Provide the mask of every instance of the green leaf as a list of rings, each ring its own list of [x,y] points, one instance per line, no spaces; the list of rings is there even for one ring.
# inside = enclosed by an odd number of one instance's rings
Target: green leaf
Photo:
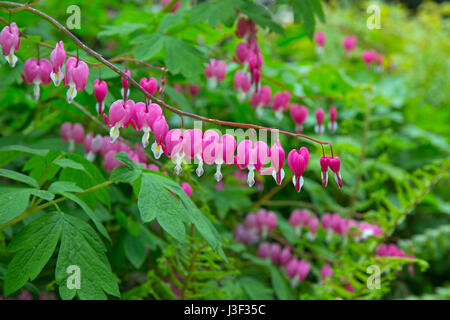
[[[136,31],[145,27],[146,27],[146,24],[138,23],[132,23],[126,22],[119,25],[106,25],[101,27],[105,30],[103,30],[98,33],[98,38],[117,35],[122,36],[126,36]]]
[[[83,166],[80,164],[72,160],[68,159],[59,159],[53,162],[53,163],[63,168],[71,168],[77,170],[85,170]]]
[[[202,63],[204,59],[203,55],[200,51],[178,39],[166,36],[164,39],[165,50],[164,61],[165,64],[172,74],[176,74],[180,73],[188,79],[193,82],[199,81],[199,77],[203,71],[203,67]]]
[[[62,227],[62,221],[61,216],[57,213],[46,213],[25,226],[13,239],[8,247],[8,251],[13,253],[17,252],[9,264],[6,275],[4,291],[7,296],[24,286],[28,280],[34,280],[42,270],[52,255],[55,249],[61,233]]]
[[[28,206],[30,194],[30,189],[19,188],[11,187],[0,187],[0,226],[10,221],[18,216],[26,210]]]
[[[77,203],[94,223],[97,229],[104,237],[110,241],[111,241],[111,239],[106,229],[103,225],[98,217],[87,204],[83,201],[77,196],[68,192],[58,192],[67,198]]]
[[[127,234],[125,242],[125,253],[128,259],[133,265],[136,268],[140,268],[145,260],[146,256],[146,252],[144,246],[138,237],[134,237],[133,235],[129,234]]]
[[[18,172],[6,169],[4,169],[0,168],[0,176],[6,177],[7,178],[25,183],[34,187],[39,188],[38,182],[34,179],[28,176]]]
[[[306,32],[308,36],[312,39],[314,34],[315,25],[314,10],[310,1],[311,0],[294,0],[293,5],[294,15],[294,19],[296,23],[302,21]]]
[[[109,263],[105,254],[106,248],[97,234],[87,223],[78,218],[65,214],[60,247],[57,261],[55,274],[56,282],[59,286],[59,293],[63,299],[72,299],[77,295],[81,300],[94,299],[107,299],[105,293],[118,297],[120,296],[117,281],[113,274]],[[80,288],[69,289],[67,285],[68,281],[71,282],[69,277],[75,274],[67,273],[69,266],[77,266],[80,271]]]
[[[185,20],[185,11],[177,11],[177,12],[170,14],[166,14],[162,20],[159,26],[158,31],[159,33],[163,33],[180,24]]]
[[[19,145],[8,145],[10,146],[1,147],[0,150],[0,166],[3,166],[9,163],[19,156],[22,153],[24,153],[36,155],[43,157],[48,153],[48,150],[40,149],[36,149],[25,146]]]
[[[219,243],[219,236],[217,232],[208,219],[204,216],[193,202],[181,188],[178,184],[173,181],[162,175],[153,174],[153,178],[170,190],[176,195],[180,198],[185,209],[185,214],[191,223],[192,223],[213,249],[216,249]]]
[[[110,176],[110,180],[119,182],[130,183],[134,181],[140,176],[141,173],[142,172],[133,168],[130,168],[126,166],[118,166],[112,171]]]
[[[320,0],[308,0],[310,1],[313,8],[316,14],[320,20],[320,21],[324,23],[326,19],[324,14]]]
[[[156,218],[158,222],[164,230],[180,242],[184,242],[185,238],[185,227],[183,221],[185,221],[185,210],[180,200],[175,197],[156,179],[157,175],[149,173],[143,173],[142,177],[140,190],[138,198],[138,207],[141,214],[141,217],[144,222],[150,222]]]
[[[67,158],[82,165],[85,169],[84,171],[77,170],[69,167],[63,168],[58,179],[62,181],[74,182],[79,187],[83,189],[87,189],[104,182],[105,179],[97,167],[82,156],[77,154],[67,154],[66,157]],[[94,191],[80,195],[80,199],[87,203],[91,209],[94,209],[96,205],[96,200],[100,200],[104,204],[109,207],[110,205],[110,199],[107,188],[101,188]]]
[[[216,1],[211,1],[200,3],[192,8],[190,22],[192,24],[199,22],[207,22],[212,28],[216,28],[219,23],[223,22],[227,25],[231,24],[236,18],[236,13],[234,4],[236,0],[220,0]]]
[[[279,269],[271,265],[270,270],[271,274],[272,286],[274,289],[276,296],[281,300],[290,300],[294,299],[294,296],[285,278],[281,273]]]
[[[53,193],[70,192],[81,192],[84,190],[79,187],[73,182],[61,181],[57,181],[53,183],[52,183],[48,189],[48,191]]]
[[[265,285],[260,281],[252,277],[247,276],[239,278],[239,282],[240,284],[245,293],[249,296],[250,299],[255,300],[273,300],[273,295],[272,297],[273,292],[270,288]]]
[[[146,61],[152,58],[159,53],[162,49],[164,45],[164,39],[165,37],[159,34],[151,34],[146,36],[146,38],[140,38],[144,40],[136,47],[134,53],[134,57],[139,60]]]
[[[271,13],[264,7],[260,5],[249,0],[241,0],[235,2],[235,7],[237,8],[245,14],[252,20],[265,29],[266,27],[275,32],[281,35],[284,35],[284,31],[282,27],[272,19]]]
[[[54,194],[50,192],[44,190],[30,189],[29,190],[30,194],[34,195],[48,201],[50,201],[54,199]]]

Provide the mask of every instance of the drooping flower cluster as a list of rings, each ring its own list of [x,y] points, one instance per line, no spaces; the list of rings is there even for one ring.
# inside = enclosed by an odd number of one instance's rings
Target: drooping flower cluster
[[[257,253],[258,257],[262,259],[268,259],[275,265],[280,265],[285,274],[289,279],[292,287],[296,287],[300,283],[304,281],[309,273],[311,267],[308,261],[304,259],[300,260],[296,257],[291,256],[291,251],[289,247],[284,247],[282,250],[281,247],[278,243],[261,242],[258,248]]]
[[[383,63],[384,58],[383,54],[379,53],[376,50],[372,49],[370,50],[364,50],[361,57],[364,62],[368,68],[372,66],[372,65],[376,65],[376,69],[374,69],[378,72],[381,71]]]
[[[226,72],[226,65],[225,61],[213,59],[211,59],[209,64],[207,64],[205,68],[204,73],[207,79],[209,88],[213,91],[217,86],[218,82],[222,82],[225,78]]]
[[[308,230],[307,238],[311,241],[315,239],[317,231],[319,224],[319,220],[315,214],[312,215],[309,210],[305,210],[295,209],[291,214],[289,218],[289,223],[294,229],[297,236],[301,236],[303,228]]]
[[[321,224],[324,231],[327,232],[327,242],[331,241],[333,234],[337,234],[341,237],[346,237],[349,235],[357,241],[363,241],[371,237],[376,237],[382,234],[383,230],[378,226],[368,223],[364,221],[358,221],[351,219],[346,219],[335,213],[336,214],[324,213],[321,218]],[[353,227],[356,231],[351,230]]]
[[[235,34],[240,38],[245,38],[246,41],[239,43],[236,48],[236,56],[234,59],[237,63],[245,65],[242,72],[243,76],[247,77],[246,74],[248,69],[250,76],[250,82],[255,92],[259,92],[259,85],[261,77],[261,69],[264,61],[261,53],[261,49],[258,44],[257,35],[257,28],[256,23],[249,19],[242,17],[238,20]],[[236,82],[236,75],[235,80]]]
[[[340,170],[341,162],[339,157],[322,156],[320,159],[321,172],[322,184],[323,187],[327,187],[328,183],[328,169],[329,167],[334,174],[335,181],[338,187],[342,188],[343,184],[342,177],[340,173]]]
[[[26,84],[34,84],[34,97],[37,101],[40,96],[40,84],[46,85],[50,84],[51,80],[52,64],[46,59],[40,59],[39,61],[35,58],[29,58],[24,65],[24,73],[21,73],[21,77]]]
[[[69,143],[69,152],[72,152],[74,149],[74,145],[77,144],[82,144],[84,140],[84,129],[81,124],[77,123],[73,124],[69,122],[66,122],[62,124],[60,131],[60,135],[62,140]]]
[[[19,50],[20,43],[21,41],[19,29],[16,23],[13,22],[3,28],[0,34],[0,44],[2,47],[2,51],[3,55],[8,63],[11,67],[15,67],[15,65],[18,59],[15,55],[15,51]]]
[[[276,229],[277,223],[277,217],[274,212],[268,211],[264,209],[260,209],[257,213],[251,213],[247,214],[244,224],[240,224],[235,228],[234,233],[234,240],[242,243],[248,245],[254,244],[258,242],[260,238],[266,238],[269,232],[271,232]]]
[[[376,255],[380,257],[396,257],[413,259],[416,257],[413,255],[408,255],[396,245],[394,244],[381,244],[376,250]],[[412,276],[414,273],[414,264],[412,263],[408,263],[408,271]]]

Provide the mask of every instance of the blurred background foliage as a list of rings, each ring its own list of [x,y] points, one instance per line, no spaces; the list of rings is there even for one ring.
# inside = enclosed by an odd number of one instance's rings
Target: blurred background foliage
[[[324,190],[320,184],[319,148],[309,145],[311,154],[303,191],[298,195],[289,184],[271,197],[264,197],[275,187],[271,177],[261,176],[259,188],[247,189],[227,168],[224,189],[216,192],[211,167],[201,179],[192,178],[188,167],[184,168],[182,178],[194,187],[193,200],[213,222],[224,237],[229,263],[225,265],[216,253],[202,252],[208,262],[195,268],[192,284],[185,288],[192,298],[327,298],[450,298],[450,204],[449,195],[450,89],[449,4],[429,1],[402,1],[376,2],[381,8],[381,29],[369,30],[366,25],[368,1],[323,1],[326,21],[316,20],[316,29],[325,32],[327,39],[323,54],[318,55],[303,25],[294,22],[290,1],[255,1],[268,7],[272,18],[256,15],[260,22],[258,37],[264,59],[262,83],[272,87],[272,92],[288,89],[296,95],[327,95],[335,99],[296,99],[309,107],[305,133],[313,137],[314,113],[319,106],[327,110],[332,102],[337,106],[339,127],[336,135],[325,134],[319,139],[332,142],[335,153],[341,157],[344,188],[340,191],[333,185]],[[294,123],[287,114],[282,121],[276,120],[271,110],[265,110],[261,121],[248,102],[239,103],[232,85],[233,74],[238,67],[231,59],[239,39],[234,35],[236,12],[219,1],[184,1],[176,13],[161,12],[162,6],[156,1],[117,1],[81,0],[70,2],[81,7],[81,29],[73,31],[83,42],[106,57],[126,56],[169,68],[164,99],[186,111],[223,120],[261,124],[289,131],[295,131]],[[289,290],[280,289],[279,278],[273,268],[255,257],[254,251],[232,243],[232,229],[251,211],[260,207],[268,208],[277,212],[281,224],[285,223],[292,209],[307,207],[318,213],[337,212],[350,218],[362,212],[366,220],[380,225],[387,233],[385,238],[343,249],[341,256],[334,257],[334,249],[319,241],[311,246],[306,239],[295,240],[300,248],[318,255],[336,258],[336,276],[354,277],[355,294],[336,287],[333,293],[312,281],[301,288],[298,297]],[[23,40],[16,69],[11,69],[1,60],[0,79],[0,146],[23,144],[66,150],[66,146],[59,138],[59,127],[63,121],[80,122],[89,131],[105,134],[99,126],[78,109],[66,102],[63,88],[43,87],[40,102],[32,101],[32,88],[24,84],[19,74],[27,57],[36,56],[36,40],[52,44],[63,38],[68,51],[76,54],[76,47],[47,22],[23,11],[11,17],[30,37]],[[175,298],[164,281],[191,260],[192,251],[148,235],[136,246],[150,248],[147,264],[130,265],[126,260],[135,261],[127,246],[136,247],[126,239],[140,227],[135,200],[129,187],[113,186],[110,213],[106,212],[109,232],[118,232],[113,249],[108,251],[114,271],[121,280],[123,298]],[[398,261],[385,261],[390,270],[383,279],[382,290],[368,291],[363,278],[366,266],[374,263],[373,249],[383,241],[395,243],[422,261],[413,276],[405,271],[397,275]],[[225,59],[228,65],[226,79],[215,92],[208,89],[202,71],[209,58]],[[361,51],[372,48],[385,55],[382,73],[367,69],[361,59]],[[92,67],[86,92],[78,95],[76,100],[95,115],[95,105],[92,83],[100,70]],[[101,68],[101,77],[109,82],[107,105],[119,97],[121,84],[118,76],[105,68]],[[69,17],[60,1],[45,0],[36,7],[62,22]],[[346,59],[341,46],[342,37],[355,34],[358,39],[357,49]],[[151,74],[160,80],[162,73],[130,63],[119,66],[132,68],[135,79]],[[173,88],[175,84],[200,85],[200,94],[193,98],[184,90],[182,95]],[[170,127],[180,126],[179,116],[166,113]],[[123,135],[137,143],[140,138],[129,128]],[[296,145],[295,139],[281,138],[286,150]],[[140,101],[143,97],[132,88],[130,98]],[[192,239],[192,247],[203,248],[200,239]],[[41,57],[47,57],[51,50],[40,48]],[[1,250],[3,264],[10,258]],[[319,262],[311,271],[317,278]],[[184,127],[192,127],[192,122],[185,118]],[[8,233],[0,244],[3,248],[9,237]],[[89,61],[95,60],[81,53],[81,57]],[[364,258],[354,259],[355,252]]]

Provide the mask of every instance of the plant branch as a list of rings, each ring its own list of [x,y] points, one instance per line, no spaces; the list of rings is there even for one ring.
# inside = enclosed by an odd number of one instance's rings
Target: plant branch
[[[21,221],[32,214],[48,207],[56,204],[65,200],[67,198],[63,196],[59,198],[46,203],[39,206],[35,206],[31,207],[20,215],[9,222],[1,226],[0,227],[0,231]],[[79,195],[94,191],[95,190],[105,187],[115,182],[109,180],[89,188],[83,191],[76,194],[77,195]]]
[[[329,145],[332,156],[333,154],[332,147],[330,142],[317,140],[302,134],[285,131],[273,128],[270,128],[252,124],[240,123],[219,120],[205,117],[180,110],[167,104],[162,100],[150,94],[137,82],[133,78],[128,76],[124,72],[107,60],[101,55],[87,46],[66,28],[53,18],[42,12],[34,8],[26,7],[22,4],[8,1],[0,1],[0,6],[11,8],[16,8],[20,7],[24,10],[32,13],[48,21],[55,26],[62,32],[71,39],[74,43],[88,54],[98,60],[99,62],[108,67],[127,80],[135,87],[139,89],[143,93],[145,97],[154,101],[170,111],[177,114],[181,117],[185,116],[205,122],[233,127],[263,130],[265,131],[279,133],[290,136],[302,138],[306,139],[321,145]]]

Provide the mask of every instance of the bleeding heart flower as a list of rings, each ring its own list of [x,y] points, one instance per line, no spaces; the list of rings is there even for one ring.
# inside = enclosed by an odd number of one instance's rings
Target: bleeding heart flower
[[[337,127],[337,112],[336,108],[332,105],[329,112],[330,118],[329,128],[330,132],[334,133],[336,131]]]
[[[349,52],[354,50],[356,46],[357,40],[356,36],[348,36],[343,39],[342,44],[343,48],[347,51],[345,52]]]
[[[77,96],[77,92],[84,90],[87,80],[89,73],[89,67],[85,62],[73,57],[67,59],[65,70],[64,84],[69,87],[67,94],[67,99],[68,103],[72,103],[73,99]]]
[[[303,185],[304,181],[302,176],[306,168],[307,164],[309,160],[309,152],[307,148],[301,146],[300,150],[295,149],[290,151],[288,158],[288,164],[291,170],[294,174],[293,181],[294,186],[297,192],[300,192],[301,188]]]
[[[286,91],[282,92],[276,92],[273,99],[272,108],[275,112],[276,118],[279,120],[281,120],[283,116],[283,112],[287,110],[288,110],[289,103],[290,99],[290,95],[289,91]]]
[[[130,85],[129,81],[124,77],[122,77],[121,80],[122,85],[121,94],[123,99],[126,100],[129,95]],[[124,70],[123,73],[127,75],[129,77],[131,77],[131,74],[129,70]]]
[[[47,85],[51,82],[50,74],[52,69],[51,63],[46,59],[40,59],[39,61],[35,58],[30,58],[25,62],[24,69],[24,73],[21,73],[22,78],[26,84],[34,84],[34,99],[38,100],[40,96],[40,84]]]
[[[317,123],[315,126],[315,132],[320,135],[321,134],[324,132],[324,128],[323,124],[324,118],[325,115],[323,110],[321,109],[323,108],[318,108],[315,115]]]
[[[66,53],[64,47],[63,41],[59,41],[53,50],[50,55],[50,61],[52,65],[51,79],[52,79],[55,86],[59,86],[64,77],[64,74],[62,70],[66,57]]]
[[[243,74],[241,70],[239,70],[235,73],[234,80],[234,88],[238,93],[238,100],[241,102],[245,101],[246,95],[250,90],[251,86],[250,79],[248,75],[249,74]]]
[[[326,283],[326,279],[334,274],[334,272],[331,268],[330,264],[328,263],[327,262],[322,268],[320,272],[322,282]]]
[[[271,99],[271,88],[268,86],[264,86],[258,91],[254,91],[251,98],[250,102],[253,107],[256,108],[256,114],[258,118],[261,118],[262,114],[262,107],[266,107],[270,105]]]
[[[325,43],[326,37],[325,33],[321,32],[322,31],[317,31],[314,36],[315,41],[318,46],[320,47],[324,47]]]
[[[224,80],[226,73],[226,65],[225,61],[218,60],[214,59],[211,59],[209,64],[205,67],[205,72],[204,70],[205,75],[208,80],[208,83],[211,90],[215,89],[217,85],[217,82],[221,82]]]
[[[140,80],[140,84],[149,94],[154,96],[155,94],[158,90],[158,83],[156,79],[157,78],[151,77],[153,78],[143,78]],[[146,103],[149,104],[150,102],[150,101],[146,96]]]
[[[284,162],[285,158],[285,152],[281,145],[281,144],[280,140],[276,140],[278,141],[274,144],[270,150],[270,157],[273,169],[272,174],[272,175],[278,185],[280,185],[284,178],[285,174],[283,167]]]
[[[95,158],[95,154],[99,153],[102,147],[103,136],[97,134],[94,138],[92,132],[90,132],[84,139],[84,147],[86,155],[86,157],[91,163]]]
[[[169,128],[165,117],[162,115],[155,120],[154,120],[152,124],[151,125],[151,129],[155,136],[155,142],[152,144],[151,149],[154,155],[155,159],[159,159],[163,151],[164,145],[163,146]],[[150,108],[150,104],[149,107],[148,111],[149,115],[148,118],[151,118],[151,114],[157,112],[158,111],[151,111]],[[147,122],[149,121],[148,119]]]
[[[246,61],[249,52],[248,45],[246,42],[240,42],[236,47],[236,55],[239,61],[240,62],[242,63]]]
[[[362,52],[362,59],[366,64],[367,65],[371,64],[376,58],[377,53],[376,52],[375,50],[366,50]]]
[[[190,129],[184,131],[183,136],[183,151],[187,159],[191,159],[198,161],[198,166],[196,170],[196,173],[198,177],[202,176],[204,172],[203,165],[202,149],[203,141],[203,134],[202,130],[198,129]]]
[[[248,168],[249,171],[247,179],[247,183],[250,187],[254,185],[255,181],[254,176],[254,170],[259,171],[264,165],[267,161],[269,157],[269,149],[266,143],[259,141],[254,144],[249,140],[244,140],[239,143],[237,150],[237,155],[235,158],[235,162],[238,167],[242,170]]]
[[[322,156],[320,159],[321,173],[322,185],[323,187],[327,187],[328,181],[328,175],[329,161],[330,157]]]
[[[187,194],[189,198],[192,196],[193,190],[190,184],[185,182],[181,185],[181,189]]]
[[[306,278],[309,273],[310,269],[310,265],[306,260],[302,259],[298,264],[297,269],[297,273],[299,282],[302,282]]]
[[[18,50],[20,45],[21,39],[19,35],[19,29],[15,22],[12,22],[9,26],[5,26],[2,30],[0,37],[0,43],[2,47],[2,52],[6,60],[12,68],[13,68],[18,60],[14,53],[14,52]]]
[[[150,133],[153,124],[156,120],[162,116],[162,110],[159,105],[153,103],[148,105],[142,102],[134,104],[133,113],[133,119],[132,123],[136,131],[142,130],[144,133],[142,137],[142,145],[145,149],[148,146]]]
[[[341,175],[339,171],[340,171],[340,168],[341,162],[339,157],[329,158],[329,165],[330,169],[334,172],[335,181],[339,188],[342,188],[343,184]]]
[[[94,94],[96,98],[97,101],[96,106],[96,110],[99,115],[103,114],[104,108],[104,100],[108,92],[108,87],[106,82],[98,79],[96,79],[94,83]]]
[[[104,119],[107,126],[111,128],[110,133],[111,143],[114,143],[120,134],[119,129],[122,128],[127,128],[131,122],[133,114],[134,106],[135,105],[133,100],[127,100],[125,103],[124,100],[116,100],[111,106],[109,110],[109,117],[104,113]]]
[[[296,128],[297,132],[301,133],[303,130],[303,124],[305,121],[308,115],[308,109],[304,106],[300,106],[296,104],[292,104],[290,108],[290,114],[293,120],[296,124]]]

